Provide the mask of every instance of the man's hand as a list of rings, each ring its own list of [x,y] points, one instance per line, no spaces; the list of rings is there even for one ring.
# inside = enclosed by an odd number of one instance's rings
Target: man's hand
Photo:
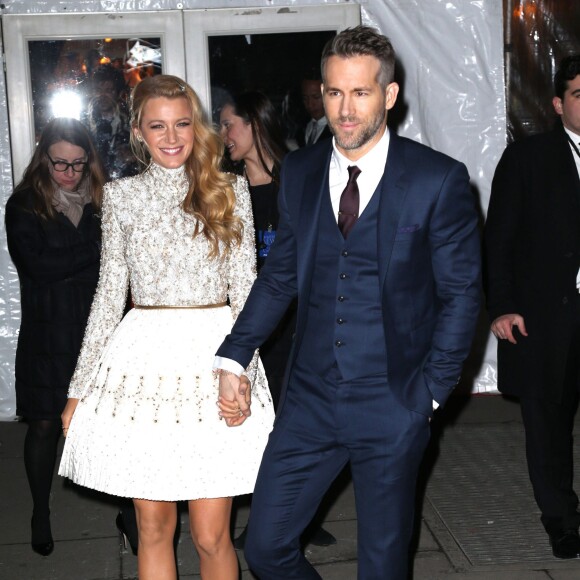
[[[62,427],[63,434],[66,439],[69,426],[77,406],[80,399],[73,398],[69,398],[61,415]]]
[[[491,325],[491,332],[500,340],[506,339],[513,344],[517,344],[511,328],[516,325],[519,331],[522,336],[528,336],[525,326],[524,320],[522,316],[518,314],[507,314],[499,317],[494,320]]]
[[[246,376],[238,377],[234,374],[228,373],[220,373],[219,380],[219,394],[218,405],[220,409],[219,416],[225,419],[227,426],[239,426],[251,415],[250,404],[251,393],[250,382]]]
[[[243,374],[240,378],[240,384],[238,390],[240,396],[243,397],[250,411],[249,407],[251,404],[251,383],[248,377]]]

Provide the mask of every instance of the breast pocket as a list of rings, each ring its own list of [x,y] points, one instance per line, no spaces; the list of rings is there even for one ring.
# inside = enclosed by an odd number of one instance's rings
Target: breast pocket
[[[396,232],[395,238],[395,242],[407,242],[412,241],[420,237],[421,229],[419,224],[411,224],[399,227]]]
[[[426,243],[425,236],[426,230],[418,224],[410,224],[408,225],[403,225],[397,229],[394,240],[393,249],[390,258],[390,272],[393,273],[393,269],[398,267],[407,268],[411,267],[413,272],[418,267],[424,268],[427,267],[426,261],[428,257],[429,244]],[[409,277],[412,281],[416,277],[409,274],[409,270],[403,270],[398,273],[399,276]]]

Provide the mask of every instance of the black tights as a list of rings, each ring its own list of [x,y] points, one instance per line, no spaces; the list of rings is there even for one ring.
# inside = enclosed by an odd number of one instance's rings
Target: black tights
[[[57,446],[61,429],[61,418],[54,420],[28,420],[29,425],[24,444],[24,459],[27,476],[33,500],[33,515],[37,518],[47,519],[50,513],[49,502],[57,451]]]

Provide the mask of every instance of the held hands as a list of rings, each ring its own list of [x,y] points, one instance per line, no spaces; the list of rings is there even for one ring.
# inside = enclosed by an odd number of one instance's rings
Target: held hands
[[[61,415],[62,425],[62,429],[64,437],[66,438],[69,426],[79,401],[79,399],[75,398],[69,398],[63,411]]]
[[[231,427],[241,425],[251,414],[250,403],[251,405],[251,385],[249,379],[245,376],[238,377],[234,374],[225,372],[221,372],[219,376],[219,394],[218,405],[220,409],[219,416],[225,420],[227,425]]]
[[[522,316],[518,314],[506,314],[495,319],[491,325],[491,332],[500,340],[506,339],[513,344],[517,344],[511,328],[516,325],[519,331],[522,336],[527,337],[528,335],[525,326],[524,320]]]

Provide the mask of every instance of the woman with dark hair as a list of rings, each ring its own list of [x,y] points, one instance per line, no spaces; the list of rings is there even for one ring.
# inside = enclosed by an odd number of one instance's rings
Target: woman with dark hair
[[[158,75],[144,79],[133,90],[131,98],[131,145],[146,169],[138,176],[123,178],[106,185],[103,198],[103,249],[100,276],[83,344],[62,418],[66,439],[59,473],[86,487],[134,500],[138,531],[138,568],[140,580],[174,580],[177,576],[173,542],[177,521],[177,501],[188,500],[191,537],[199,554],[201,578],[231,580],[238,579],[238,564],[229,533],[232,496],[252,493],[263,451],[273,422],[273,410],[262,366],[256,354],[246,371],[245,394],[222,388],[211,367],[216,349],[230,331],[256,277],[251,208],[246,180],[220,171],[224,143],[207,120],[198,97],[191,87],[173,75]],[[122,317],[129,283],[134,307]],[[250,382],[253,402],[250,416],[248,401]]]
[[[250,186],[273,182],[277,184],[282,161],[288,150],[285,141],[284,129],[279,116],[274,106],[268,97],[260,91],[249,91],[233,97],[225,103],[220,113],[220,122],[222,133],[225,139],[226,149],[232,162],[242,162],[244,172],[248,177]]]
[[[80,122],[69,118],[55,118],[44,128],[30,163],[6,206],[6,230],[9,251],[19,275],[21,295],[21,322],[15,363],[17,411],[28,423],[24,452],[25,467],[33,501],[31,545],[35,552],[47,557],[54,549],[50,520],[49,500],[61,424],[60,415],[66,404],[68,387],[75,367],[98,278],[100,246],[100,206],[105,173],[88,132]]]
[[[249,91],[233,97],[223,107],[220,114],[220,126],[226,149],[232,163],[248,180],[253,212],[258,270],[264,265],[271,246],[275,239],[279,216],[277,203],[280,169],[284,156],[288,153],[282,122],[269,98],[260,91]],[[279,401],[296,321],[296,306],[294,302],[269,338],[260,348],[260,356],[263,362],[273,402],[276,409]],[[316,525],[308,532],[309,540],[316,545],[328,545],[336,543],[335,537],[322,528]],[[246,529],[233,543],[238,550],[244,547]]]
[[[238,172],[244,175],[248,180],[254,220],[255,236],[258,270],[263,266],[275,237],[279,218],[277,204],[280,168],[284,157],[288,151],[285,143],[283,126],[275,108],[268,97],[259,91],[250,91],[233,97],[230,102],[224,105],[220,114],[221,131],[229,158]],[[265,344],[260,348],[260,356],[264,364],[274,405],[278,403],[285,367],[292,341],[294,310],[290,309],[286,317]]]

